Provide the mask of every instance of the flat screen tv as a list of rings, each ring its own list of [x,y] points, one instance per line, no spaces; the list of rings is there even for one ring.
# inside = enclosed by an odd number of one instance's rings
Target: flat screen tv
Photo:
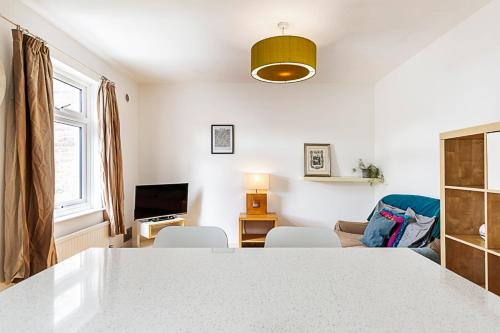
[[[180,184],[141,185],[136,186],[134,219],[140,219],[169,216],[187,213],[188,189],[188,183],[182,183]]]

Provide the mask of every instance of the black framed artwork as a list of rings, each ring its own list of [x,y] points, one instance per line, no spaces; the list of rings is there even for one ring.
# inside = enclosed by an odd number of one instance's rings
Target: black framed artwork
[[[304,146],[304,176],[329,177],[331,176],[331,159],[330,144],[317,144],[305,143]]]
[[[211,154],[234,154],[234,125],[211,125]]]

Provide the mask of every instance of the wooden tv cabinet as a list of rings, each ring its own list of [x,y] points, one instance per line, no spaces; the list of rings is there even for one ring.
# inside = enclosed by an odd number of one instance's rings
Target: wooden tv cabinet
[[[147,221],[135,220],[133,229],[134,233],[133,238],[135,240],[134,247],[140,248],[141,247],[151,247],[159,231],[166,227],[173,226],[184,226],[186,220],[182,218],[174,218],[174,219],[159,221]]]

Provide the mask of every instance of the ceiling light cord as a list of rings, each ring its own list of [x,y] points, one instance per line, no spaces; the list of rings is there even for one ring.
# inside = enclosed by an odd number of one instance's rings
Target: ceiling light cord
[[[0,18],[1,18],[12,25],[18,30],[22,31],[23,33],[39,40],[48,46],[52,49],[56,50],[62,54],[76,62],[90,71],[97,75],[99,78],[108,80],[109,81],[103,74],[95,70],[74,57],[55,46],[49,43],[40,37],[32,33],[27,29],[16,23],[7,17],[0,13]]]

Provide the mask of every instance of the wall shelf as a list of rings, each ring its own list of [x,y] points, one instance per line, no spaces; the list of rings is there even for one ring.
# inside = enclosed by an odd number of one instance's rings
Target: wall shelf
[[[372,178],[350,177],[321,177],[305,176],[303,179],[307,181],[318,182],[329,182],[350,183],[364,183],[379,184],[384,182],[380,179],[376,178]]]

